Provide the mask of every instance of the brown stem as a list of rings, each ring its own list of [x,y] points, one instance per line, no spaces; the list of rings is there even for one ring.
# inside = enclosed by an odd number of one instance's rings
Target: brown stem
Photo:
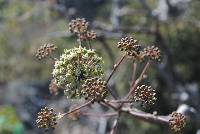
[[[108,107],[110,107],[115,110],[118,111],[118,107],[117,106],[110,103],[109,102],[108,100],[104,99],[102,102],[102,104]]]
[[[68,111],[70,112],[64,113],[62,114],[60,118],[61,118],[76,111],[82,108],[87,106],[93,102],[93,100],[91,100],[78,107],[74,108],[75,109]]]
[[[110,113],[81,113],[81,115],[86,116],[100,117],[107,117],[116,116],[119,114],[116,112],[112,112]]]
[[[167,125],[169,124],[169,118],[166,116],[159,116],[143,112],[140,112],[134,111],[130,108],[122,108],[121,111],[122,112],[126,113],[138,119],[152,123],[162,124]]]
[[[116,134],[117,132],[117,128],[119,123],[120,113],[118,113],[118,117],[114,120],[111,131],[110,130],[110,134]]]
[[[131,95],[134,95],[134,92],[136,87],[143,78],[143,77],[147,70],[150,64],[150,61],[148,61],[145,66],[142,72],[138,78],[135,82],[133,86],[130,90],[126,97],[125,98],[126,101]]]
[[[139,111],[136,109],[134,110],[129,107],[121,107],[114,105],[107,101],[106,102],[107,106],[113,106],[110,108],[114,108],[113,109],[120,112],[121,113],[125,113],[130,115],[138,119],[148,122],[152,123],[161,124],[168,125],[169,121],[169,118],[166,116],[161,116],[147,113]]]
[[[115,103],[131,103],[135,101],[132,100],[112,100],[108,102]]]
[[[124,54],[119,61],[115,64],[114,65],[113,69],[106,82],[107,84],[111,78],[116,70],[125,58],[126,56],[126,54]]]
[[[135,82],[136,73],[137,67],[137,63],[134,62],[133,64],[133,68],[132,79],[131,86],[130,87],[132,88]]]

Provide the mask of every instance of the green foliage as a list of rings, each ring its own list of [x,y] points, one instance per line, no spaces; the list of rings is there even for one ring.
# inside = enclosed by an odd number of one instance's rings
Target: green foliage
[[[17,116],[14,108],[10,106],[8,106],[4,105],[6,106],[1,106],[0,109],[0,134],[23,134],[23,126],[21,122],[20,121]]]

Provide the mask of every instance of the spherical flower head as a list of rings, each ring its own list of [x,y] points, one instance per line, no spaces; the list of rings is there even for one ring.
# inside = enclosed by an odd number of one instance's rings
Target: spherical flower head
[[[81,94],[81,89],[80,89],[82,84],[85,79],[93,77],[98,77],[102,75],[103,71],[101,66],[102,62],[102,58],[97,55],[94,50],[90,49],[89,50],[80,46],[80,47],[72,49],[65,49],[63,54],[61,55],[59,60],[56,61],[54,66],[53,73],[52,73],[54,78],[55,78],[56,85],[65,89],[65,95],[69,98],[73,99],[74,98],[78,98],[82,97]]]
[[[175,112],[174,112],[170,115],[171,117],[171,119],[169,121],[169,125],[171,130],[176,133],[182,131],[184,128],[186,124],[186,118],[183,114]]]
[[[156,95],[155,91],[151,86],[141,85],[143,86],[138,86],[135,90],[134,96],[133,96],[135,101],[140,101],[142,105],[147,104],[147,105],[151,105],[155,103],[156,99],[155,95]]]
[[[39,46],[41,47],[37,50],[35,55],[37,59],[41,60],[41,59],[45,58],[51,54],[51,53],[57,49],[57,47],[53,44],[44,44],[43,46]]]
[[[57,118],[56,113],[54,113],[53,109],[49,109],[48,107],[43,108],[45,109],[41,109],[41,110],[38,114],[36,122],[38,126],[38,128],[42,128],[46,130],[50,129],[50,128],[54,129],[56,124],[58,123],[56,122]]]
[[[139,45],[137,40],[136,40],[132,37],[124,37],[126,38],[122,38],[120,42],[118,42],[118,48],[120,48],[120,50],[125,52],[127,55],[132,56],[135,58],[140,54],[140,52],[141,46]]]
[[[80,33],[78,34],[86,32],[88,28],[89,23],[83,18],[78,18],[74,20],[72,20],[69,24],[69,30],[73,33],[77,33],[75,34]]]
[[[146,46],[148,47],[144,48],[143,53],[146,57],[148,57],[152,60],[160,61],[161,57],[161,52],[158,47],[152,46]]]
[[[94,40],[96,37],[96,33],[93,31],[88,31],[82,34],[80,34],[78,35],[80,40],[81,41]]]
[[[96,78],[98,77],[94,78],[90,78],[85,80],[83,85],[82,86],[83,90],[82,88],[82,93],[86,99],[91,99],[95,101],[99,101],[98,102],[102,100],[106,97],[107,93],[108,93],[106,89],[106,82],[104,81],[100,78]]]

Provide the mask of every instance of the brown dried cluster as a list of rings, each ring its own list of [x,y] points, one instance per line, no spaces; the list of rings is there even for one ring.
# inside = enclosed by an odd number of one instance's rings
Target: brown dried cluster
[[[152,60],[160,61],[161,55],[161,53],[158,47],[152,46],[147,46],[145,49],[144,47],[143,54],[148,57]]]
[[[155,103],[156,99],[155,95],[156,95],[155,91],[151,86],[141,85],[143,86],[138,86],[135,91],[134,96],[133,96],[135,101],[140,101],[142,105],[147,104],[147,105],[151,105]]]
[[[73,33],[80,33],[78,34],[86,32],[88,28],[89,23],[83,18],[78,18],[74,20],[72,20],[69,24],[69,30]]]
[[[93,31],[88,31],[82,34],[79,34],[79,38],[81,42],[82,41],[92,40],[96,38],[96,33]]]
[[[125,51],[127,55],[132,56],[136,58],[140,53],[141,45],[138,44],[138,40],[136,40],[132,37],[124,37],[126,38],[122,38],[120,42],[118,42],[118,49],[119,47],[121,51]]]
[[[55,79],[52,79],[49,85],[49,90],[51,94],[56,95],[58,94],[59,87],[56,85]]]
[[[106,82],[104,81],[100,78],[89,78],[91,79],[86,79],[82,87],[83,87],[83,88],[82,92],[86,99],[93,99],[95,101],[100,101],[106,97],[107,93],[106,86]]]
[[[36,58],[40,60],[47,57],[48,56],[54,51],[58,48],[53,44],[44,44],[43,46],[39,46],[41,47],[37,50],[35,56],[38,57]]]
[[[53,110],[54,109],[50,109],[46,107],[43,109],[41,109],[41,110],[38,114],[36,122],[38,126],[38,128],[42,128],[46,130],[50,129],[50,128],[54,129],[56,124],[58,123],[56,121],[57,117],[56,119],[56,115]]]
[[[178,132],[182,131],[184,128],[186,124],[186,118],[183,114],[175,112],[174,112],[170,115],[171,117],[170,121],[169,119],[169,124],[170,128],[172,131],[177,133]]]

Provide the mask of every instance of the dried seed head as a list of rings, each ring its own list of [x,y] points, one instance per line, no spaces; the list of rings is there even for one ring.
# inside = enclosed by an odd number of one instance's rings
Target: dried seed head
[[[51,94],[56,95],[58,94],[59,87],[56,85],[55,79],[52,79],[49,85],[49,90]]]
[[[42,128],[46,130],[50,129],[50,128],[54,129],[56,124],[57,124],[56,119],[57,121],[57,117],[53,110],[54,109],[50,109],[46,107],[43,109],[41,109],[41,110],[38,114],[36,122],[38,126],[38,128]]]
[[[169,121],[169,125],[171,130],[176,133],[182,131],[184,128],[186,124],[186,118],[183,114],[175,112],[174,112],[170,115],[171,117],[171,119]]]
[[[82,41],[92,40],[96,38],[96,33],[93,31],[87,31],[86,33],[80,34],[78,35],[81,42]]]
[[[89,24],[84,18],[78,18],[74,20],[72,20],[69,24],[69,30],[73,33],[80,33],[78,34],[86,32]]]
[[[124,37],[126,38],[122,38],[120,42],[118,42],[118,49],[119,47],[121,51],[125,51],[127,55],[132,56],[135,58],[140,54],[141,45],[139,45],[137,40],[136,40],[132,37]]]
[[[155,103],[156,99],[155,95],[156,95],[155,91],[151,86],[141,85],[143,86],[138,86],[135,91],[134,96],[133,96],[135,101],[139,101],[143,104],[141,105],[148,104],[146,105],[151,105]]]
[[[152,60],[160,61],[161,55],[161,53],[158,47],[152,46],[147,46],[145,49],[144,47],[143,54],[148,57]]]
[[[47,56],[57,49],[57,47],[55,45],[51,44],[43,44],[45,45],[41,46],[40,47],[36,52],[35,56],[40,60],[47,57]]]
[[[89,78],[91,79],[86,79],[83,85],[82,86],[83,90],[82,88],[82,94],[84,95],[86,99],[94,99],[96,101],[100,101],[106,97],[107,93],[106,86],[106,82],[104,81],[100,78]]]

